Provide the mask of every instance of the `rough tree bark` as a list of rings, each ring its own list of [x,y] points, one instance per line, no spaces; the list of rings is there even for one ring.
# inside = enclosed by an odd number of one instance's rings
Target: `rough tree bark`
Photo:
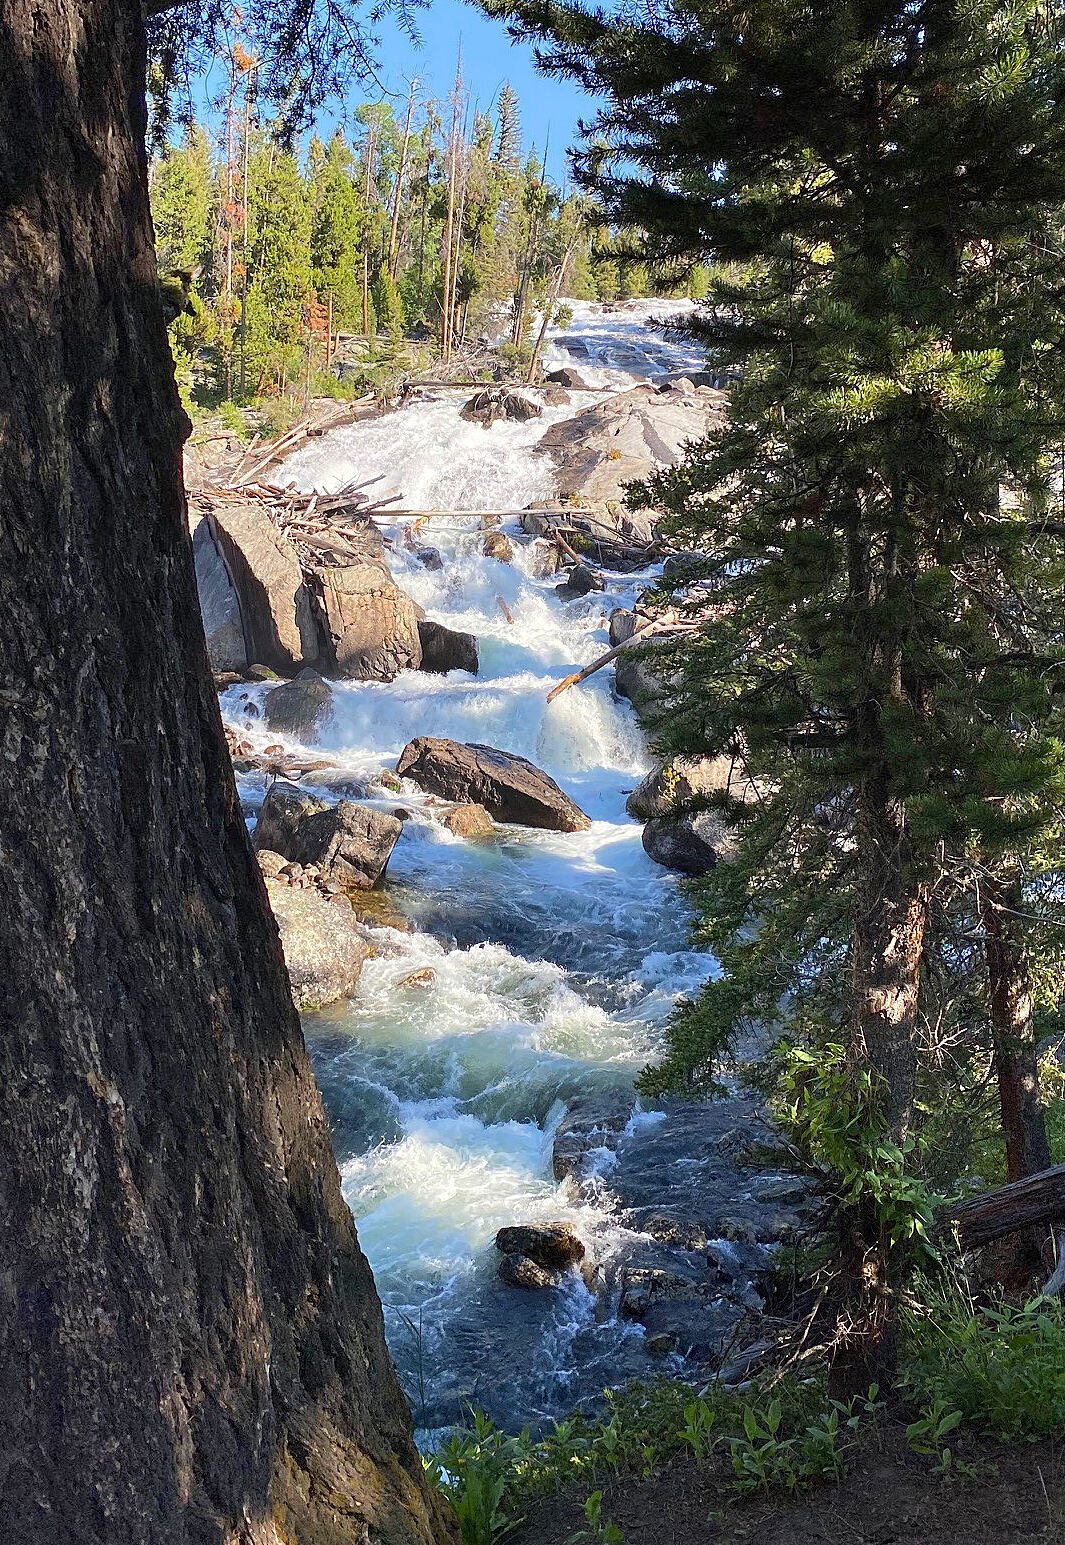
[[[450,1530],[427,1489],[383,1339],[381,1310],[345,1204],[262,885],[244,830],[209,677],[181,496],[179,457],[184,432],[157,293],[143,149],[145,63],[139,0],[0,0],[0,743],[6,785],[0,816],[0,1001],[4,1030],[0,1061],[0,1538],[22,1545],[208,1545],[338,1545],[362,1540],[424,1545]]]

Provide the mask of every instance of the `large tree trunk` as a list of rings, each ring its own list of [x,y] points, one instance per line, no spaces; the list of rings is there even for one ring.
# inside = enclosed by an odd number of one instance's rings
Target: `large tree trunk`
[[[1020,879],[988,877],[981,885],[981,918],[984,930],[989,1003],[994,1041],[994,1058],[1007,1163],[1007,1180],[1012,1182],[1050,1168],[1051,1158],[1039,1092],[1037,1045],[1034,1027],[1034,1006],[1028,958],[1015,920],[1021,904]]]
[[[0,0],[0,709],[0,758],[6,778],[0,817],[0,1079],[0,1538],[22,1545],[194,1545],[328,1545],[367,1540],[423,1545],[449,1528],[427,1490],[384,1342],[380,1306],[345,1204],[262,884],[244,830],[206,662],[178,469],[183,430],[156,286],[143,150],[145,64],[139,0]]]

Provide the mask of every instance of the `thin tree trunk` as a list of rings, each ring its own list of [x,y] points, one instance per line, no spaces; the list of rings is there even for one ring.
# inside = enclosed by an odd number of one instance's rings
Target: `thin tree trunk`
[[[989,1004],[994,1042],[994,1057],[1007,1162],[1007,1180],[1013,1182],[1051,1167],[1051,1157],[1040,1099],[1032,988],[1027,954],[1015,920],[1021,904],[1020,881],[1014,876],[1007,878],[988,877],[980,887],[980,909],[984,932]]]
[[[1,1539],[25,1545],[353,1545],[357,1540],[423,1545],[450,1532],[427,1488],[383,1338],[381,1309],[345,1203],[261,879],[245,831],[206,659],[179,470],[185,432],[160,307],[146,189],[143,30],[139,0],[0,0],[0,412],[0,755],[6,778],[0,821],[0,1342]]]
[[[407,168],[414,108],[418,81],[414,79],[411,83],[404,129],[400,161],[397,177],[391,218],[388,253],[388,271],[392,281],[396,280],[398,267],[399,245],[398,239],[400,215]]]

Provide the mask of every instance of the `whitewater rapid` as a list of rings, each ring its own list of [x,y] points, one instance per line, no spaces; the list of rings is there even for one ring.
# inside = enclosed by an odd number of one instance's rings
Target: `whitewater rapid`
[[[659,1045],[663,1021],[678,995],[698,987],[714,964],[688,945],[688,915],[674,877],[648,859],[624,800],[651,763],[631,706],[615,696],[609,669],[547,704],[550,687],[606,650],[609,612],[633,601],[647,575],[608,575],[606,592],[566,604],[554,594],[557,577],[537,578],[515,522],[513,565],[484,557],[478,519],[434,521],[418,535],[441,552],[442,568],[430,571],[404,543],[404,510],[520,508],[551,493],[551,464],[533,449],[548,424],[599,398],[581,395],[528,424],[470,425],[458,417],[462,398],[449,394],[325,436],[285,464],[300,488],[329,491],[355,478],[403,491],[403,505],[382,522],[395,578],[433,619],[479,636],[480,675],[405,673],[389,684],[334,682],[335,713],[316,746],[363,778],[391,769],[408,739],[435,734],[515,751],[548,771],[593,819],[587,832],[562,834],[503,826],[490,842],[457,839],[434,818],[433,804],[409,784],[383,808],[401,803],[410,814],[389,866],[386,891],[407,926],[383,931],[354,999],[305,1017],[305,1029],[331,1121],[345,1190],[386,1309],[390,1343],[422,1429],[454,1421],[473,1403],[511,1424],[559,1414],[609,1383],[650,1371],[641,1327],[606,1319],[577,1275],[552,1293],[521,1293],[496,1282],[493,1237],[499,1226],[539,1219],[571,1219],[598,1255],[609,1254],[621,1234],[607,1203],[578,1199],[551,1177],[551,1137],[567,1098],[631,1083]],[[622,389],[641,376],[692,367],[691,351],[647,329],[648,306],[613,314],[579,303],[565,334],[550,341],[548,363],[591,371],[589,385]],[[245,707],[262,689],[235,688],[223,695],[223,712],[253,739],[264,732]],[[243,777],[242,796],[253,809],[264,791],[255,775]]]

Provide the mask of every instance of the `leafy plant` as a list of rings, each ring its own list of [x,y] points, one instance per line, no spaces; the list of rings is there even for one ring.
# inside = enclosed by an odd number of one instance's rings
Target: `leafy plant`
[[[566,1545],[575,1545],[578,1541],[591,1540],[600,1545],[624,1545],[625,1535],[616,1523],[603,1517],[603,1494],[600,1489],[589,1495],[584,1504],[584,1511],[587,1527],[576,1532],[568,1538]]]
[[[952,1464],[952,1449],[943,1440],[959,1427],[963,1420],[963,1412],[949,1409],[944,1401],[938,1400],[924,1411],[922,1416],[908,1426],[906,1430],[907,1441],[915,1453],[936,1458],[936,1474],[945,1475],[950,1472]]]

